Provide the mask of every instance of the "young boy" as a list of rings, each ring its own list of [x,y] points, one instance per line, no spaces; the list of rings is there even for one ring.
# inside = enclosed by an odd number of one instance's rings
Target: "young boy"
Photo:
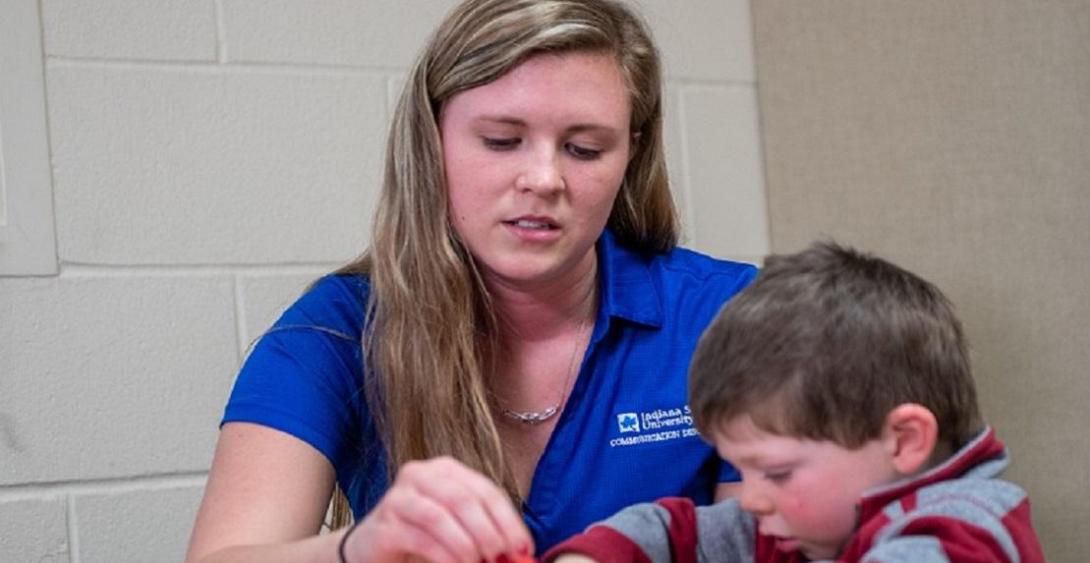
[[[668,499],[630,507],[552,549],[545,560],[648,561],[797,561],[834,559],[842,561],[1043,561],[1024,490],[997,477],[1008,464],[1007,452],[979,415],[965,341],[951,305],[935,286],[888,262],[828,243],[820,243],[794,255],[770,257],[756,281],[728,303],[705,332],[691,362],[689,401],[697,429],[743,474],[740,497],[711,506],[695,508],[687,499]]]

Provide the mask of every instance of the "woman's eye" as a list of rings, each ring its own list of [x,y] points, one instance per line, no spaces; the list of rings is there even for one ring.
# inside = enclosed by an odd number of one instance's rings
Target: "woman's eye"
[[[505,150],[511,150],[517,147],[520,143],[520,139],[516,138],[498,138],[484,137],[483,140],[484,145],[489,149],[502,151]]]
[[[598,158],[601,154],[601,150],[587,148],[571,143],[567,143],[565,146],[567,151],[573,156],[578,159],[585,160],[592,160]]]

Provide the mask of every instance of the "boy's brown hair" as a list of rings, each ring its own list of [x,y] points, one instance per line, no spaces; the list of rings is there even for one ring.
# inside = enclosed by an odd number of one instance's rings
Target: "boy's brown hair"
[[[708,438],[722,424],[740,415],[749,415],[757,426],[775,434],[836,443],[852,450],[879,436],[887,414],[900,403],[917,403],[931,410],[938,422],[940,441],[956,449],[982,428],[963,330],[949,301],[934,285],[887,261],[828,242],[820,242],[797,254],[770,256],[756,281],[726,304],[701,337],[689,369],[689,400],[697,429]]]

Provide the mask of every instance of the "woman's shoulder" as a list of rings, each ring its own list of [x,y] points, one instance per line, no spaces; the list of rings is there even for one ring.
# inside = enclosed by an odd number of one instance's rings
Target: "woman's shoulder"
[[[359,342],[363,326],[370,292],[369,280],[364,276],[356,274],[328,274],[318,279],[290,306],[286,310],[272,328],[273,331],[297,329],[314,329],[341,336],[354,342]]]
[[[680,246],[664,252],[642,250],[624,245],[607,231],[601,243],[602,273],[606,286],[617,299],[648,300],[658,295],[660,302],[656,307],[669,309],[685,302],[699,303],[708,302],[720,303],[745,287],[756,277],[758,269],[753,265],[716,257]],[[643,306],[636,304],[629,304],[629,308]]]
[[[368,277],[362,274],[340,273],[331,273],[323,276],[314,281],[303,294],[304,299],[310,298],[319,301],[323,300],[338,303],[348,303],[365,305],[370,292],[370,282]]]
[[[665,253],[656,255],[652,260],[653,266],[661,270],[667,276],[681,276],[711,282],[717,281],[733,285],[747,285],[756,275],[758,270],[755,265],[712,256],[693,249],[682,247],[677,247]]]

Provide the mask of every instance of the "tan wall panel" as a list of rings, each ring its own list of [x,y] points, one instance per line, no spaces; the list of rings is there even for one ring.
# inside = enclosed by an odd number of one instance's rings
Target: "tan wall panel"
[[[1018,0],[820,1],[761,0],[753,2],[757,65],[773,250],[790,252],[823,235],[879,253],[937,282],[957,305],[971,339],[977,379],[985,413],[1012,450],[1015,464],[1007,476],[1029,489],[1036,521],[1049,561],[1083,561],[1090,550],[1090,327],[1090,6],[1090,2]]]

